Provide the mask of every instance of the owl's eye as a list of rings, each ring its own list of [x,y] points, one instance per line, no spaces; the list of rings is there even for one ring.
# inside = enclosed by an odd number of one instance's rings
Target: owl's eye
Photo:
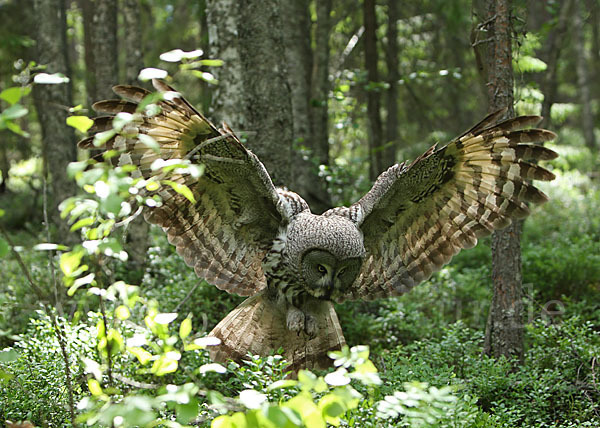
[[[343,275],[344,271],[345,273],[346,267],[343,267],[339,269],[337,273],[338,276]]]
[[[327,270],[324,265],[318,264],[317,267],[318,272],[322,274],[324,274],[328,271]]]

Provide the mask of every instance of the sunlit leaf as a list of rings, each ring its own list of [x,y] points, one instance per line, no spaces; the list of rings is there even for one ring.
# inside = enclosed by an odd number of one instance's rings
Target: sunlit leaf
[[[209,372],[225,373],[227,370],[225,367],[220,364],[216,363],[210,363],[202,365],[199,369],[199,373],[202,375]]]
[[[142,365],[144,365],[149,361],[153,360],[153,356],[151,353],[144,349],[140,347],[130,347],[126,349],[132,354],[139,360]]]
[[[72,251],[70,252],[64,253],[60,256],[59,265],[61,269],[65,276],[69,276],[73,274],[79,266],[83,255],[83,251]]]
[[[187,318],[182,321],[182,322],[180,326],[179,333],[179,335],[182,340],[188,337],[191,332],[192,328],[192,323],[191,318]]]
[[[250,409],[256,409],[260,407],[262,403],[267,400],[267,396],[255,390],[251,389],[247,389],[240,392],[239,398],[241,403],[246,407]]]
[[[18,102],[24,94],[24,88],[20,87],[10,87],[0,92],[0,99],[5,101],[12,105]]]
[[[94,123],[94,121],[86,116],[77,115],[67,117],[66,122],[67,125],[72,127],[85,134],[91,127]]]
[[[175,49],[161,54],[159,58],[164,61],[169,62],[178,62],[184,59],[191,59],[196,58],[203,55],[203,50],[199,49],[187,52],[180,49]]]
[[[176,319],[178,315],[177,313],[159,313],[154,317],[154,321],[158,324],[162,324],[167,325]]]
[[[162,182],[169,185],[176,192],[182,195],[191,202],[195,204],[196,202],[192,192],[189,188],[189,187],[183,184],[179,183],[169,180],[163,180]]]
[[[115,316],[120,319],[123,320],[128,319],[131,315],[129,310],[126,306],[122,305],[119,305],[115,310]]]
[[[60,84],[69,82],[69,78],[64,75],[65,74],[59,73],[50,74],[44,73],[39,73],[34,76],[34,83],[41,84]]]
[[[88,379],[88,388],[91,394],[95,396],[99,396],[103,394],[103,392],[99,382],[95,379]]]
[[[163,79],[167,77],[168,73],[167,71],[161,69],[155,68],[145,68],[140,71],[140,72],[138,76],[138,79],[142,81],[147,81],[153,79]]]

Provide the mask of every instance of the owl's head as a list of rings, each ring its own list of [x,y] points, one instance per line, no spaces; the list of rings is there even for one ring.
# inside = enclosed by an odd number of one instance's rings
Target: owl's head
[[[311,249],[304,254],[301,261],[301,275],[305,285],[307,293],[317,298],[334,299],[338,295],[343,294],[352,284],[358,275],[362,264],[362,257],[353,257],[340,259],[328,251],[320,249]]]
[[[296,216],[289,226],[287,232],[286,251],[290,261],[300,276],[307,293],[318,298],[331,299],[343,293],[355,280],[360,270],[365,252],[362,233],[349,218],[336,215],[324,216],[305,212]]]

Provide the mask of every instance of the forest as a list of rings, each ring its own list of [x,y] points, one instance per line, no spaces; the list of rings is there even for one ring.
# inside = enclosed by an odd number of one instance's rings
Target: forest
[[[8,427],[205,427],[222,428],[335,427],[560,428],[600,427],[600,83],[600,0],[0,0],[0,423]]]

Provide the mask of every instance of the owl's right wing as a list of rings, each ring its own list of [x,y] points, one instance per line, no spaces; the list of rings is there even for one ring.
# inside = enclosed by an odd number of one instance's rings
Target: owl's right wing
[[[158,206],[148,209],[145,214],[146,220],[163,228],[167,233],[169,242],[176,246],[177,251],[199,276],[223,290],[245,296],[254,294],[267,285],[262,266],[262,260],[276,236],[280,225],[285,222],[296,212],[307,208],[306,203],[295,194],[276,189],[263,165],[256,156],[244,147],[230,129],[218,129],[169,86],[163,82],[155,80],[153,84],[163,95],[163,99],[157,102],[161,112],[153,115],[146,113],[140,104],[151,92],[141,88],[121,84],[112,89],[125,100],[106,100],[93,105],[97,112],[109,114],[96,118],[91,134],[113,129],[114,116],[122,112],[133,114],[133,120],[104,145],[105,150],[119,150],[120,156],[113,158],[118,165],[133,164],[144,179],[153,179],[161,184],[154,192],[160,196],[161,202]],[[204,166],[204,172],[200,177],[173,171],[167,175],[157,165],[168,165],[169,161],[176,163],[180,159]],[[79,142],[79,148],[94,149],[94,135]],[[192,198],[174,190],[182,183],[191,190]],[[144,136],[150,136],[158,144],[158,148],[153,146]]]
[[[359,275],[342,299],[370,299],[401,294],[430,277],[462,249],[474,247],[478,239],[506,226],[515,218],[523,218],[530,213],[525,202],[544,203],[548,198],[528,180],[553,180],[554,174],[530,161],[549,160],[558,156],[555,152],[535,143],[552,140],[555,136],[552,132],[541,129],[522,129],[538,123],[541,118],[534,116],[522,116],[493,125],[503,110],[490,115],[470,130],[439,149],[435,145],[409,165],[402,164],[393,166],[381,174],[369,192],[356,203],[347,208],[338,208],[332,213],[346,216],[353,220],[364,234],[364,243],[367,254]]]

